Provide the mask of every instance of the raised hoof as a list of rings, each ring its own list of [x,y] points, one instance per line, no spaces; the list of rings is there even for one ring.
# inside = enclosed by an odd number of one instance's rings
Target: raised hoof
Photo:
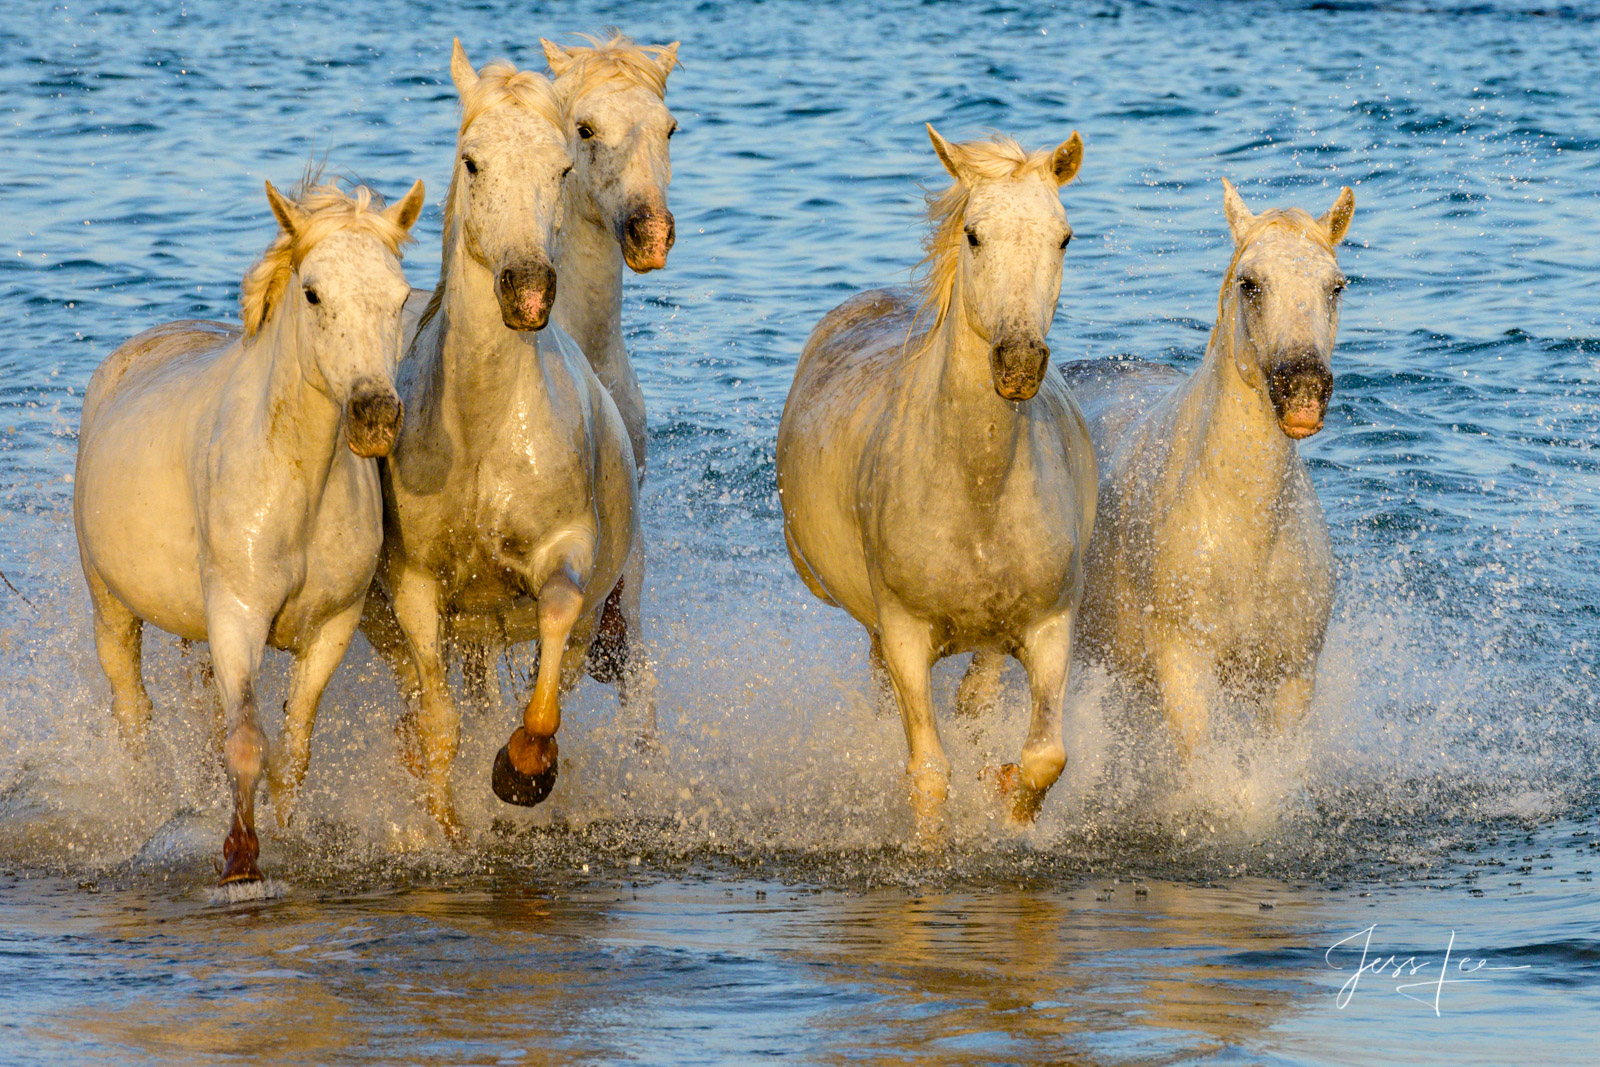
[[[554,737],[544,738],[530,737],[520,726],[497,754],[492,773],[492,787],[496,796],[506,803],[526,807],[536,806],[548,797],[554,786],[558,771],[558,746]]]
[[[401,762],[414,777],[421,778],[425,777],[425,769],[420,732],[415,711],[406,710],[395,721],[393,729]]]
[[[259,853],[258,840],[254,830],[244,827],[236,817],[232,830],[224,843],[224,868],[218,884],[222,886],[238,883],[258,882],[264,879],[256,864]]]
[[[584,669],[589,676],[602,684],[617,685],[621,683],[629,656],[629,634],[626,620],[622,614],[620,600],[622,585],[620,580],[605,602],[596,632],[585,659]]]

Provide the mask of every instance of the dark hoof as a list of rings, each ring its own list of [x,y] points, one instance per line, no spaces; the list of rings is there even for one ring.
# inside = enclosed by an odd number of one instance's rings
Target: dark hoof
[[[259,882],[264,879],[256,864],[259,853],[258,839],[254,831],[243,826],[236,818],[232,830],[224,843],[224,868],[218,884],[224,886],[237,883]]]
[[[492,787],[496,796],[506,803],[526,807],[536,806],[547,798],[553,789],[558,773],[558,748],[555,738],[529,738],[522,727],[517,729],[510,742],[497,753],[492,773]],[[517,760],[513,761],[512,748],[517,748]],[[517,768],[519,762],[526,770]]]
[[[623,586],[620,580],[605,602],[595,636],[586,655],[584,667],[589,676],[602,684],[616,685],[621,683],[629,655],[629,637],[627,623],[621,611],[620,599]]]

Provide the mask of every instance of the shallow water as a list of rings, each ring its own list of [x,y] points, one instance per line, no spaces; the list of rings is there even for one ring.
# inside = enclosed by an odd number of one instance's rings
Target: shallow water
[[[1600,756],[1594,683],[1600,576],[1600,321],[1594,300],[1600,129],[1592,61],[1600,30],[1588,7],[1526,4],[917,4],[575,4],[554,15],[477,5],[197,6],[12,4],[1,15],[0,508],[0,602],[0,1060],[236,1060],[476,1062],[838,1060],[1305,1063],[1593,1061],[1600,918],[1592,881]],[[288,183],[315,153],[395,194],[422,176],[433,200],[406,266],[413,284],[431,285],[455,116],[446,67],[452,33],[479,63],[501,53],[536,66],[537,38],[616,21],[644,40],[684,40],[668,98],[684,129],[673,142],[678,240],[668,271],[630,280],[626,323],[651,412],[649,643],[659,665],[663,747],[635,752],[610,691],[586,682],[570,705],[562,783],[542,809],[512,812],[492,798],[485,779],[508,715],[469,714],[457,784],[470,842],[443,846],[393,756],[393,686],[364,648],[355,648],[324,701],[299,828],[262,843],[283,897],[225,905],[207,895],[226,811],[196,659],[150,636],[146,672],[159,709],[151,756],[135,762],[118,748],[92,646],[68,513],[78,400],[94,365],[122,338],[168,318],[235,317],[239,276],[272,235],[260,181]],[[809,326],[853,289],[901,280],[918,254],[917,185],[941,178],[920,123],[958,137],[997,127],[1038,146],[1082,130],[1086,163],[1063,197],[1075,230],[1051,347],[1063,360],[1130,353],[1192,366],[1203,345],[1228,252],[1217,177],[1232,176],[1249,202],[1325,209],[1342,183],[1357,190],[1335,392],[1326,431],[1303,445],[1334,534],[1342,586],[1311,723],[1297,742],[1262,742],[1248,722],[1224,716],[1215,756],[1181,778],[1150,715],[1093,670],[1079,671],[1069,703],[1069,767],[1033,832],[1014,838],[995,825],[975,772],[1016,750],[1026,720],[1019,675],[994,722],[945,727],[955,774],[948,848],[911,848],[900,725],[873,712],[860,629],[804,593],[783,552],[770,451],[793,362]],[[1416,957],[1417,974],[1369,973],[1339,1006],[1358,956],[1332,945],[1371,926],[1371,957]],[[1452,986],[1394,991],[1436,977],[1453,930]],[[958,663],[938,673],[947,707]]]

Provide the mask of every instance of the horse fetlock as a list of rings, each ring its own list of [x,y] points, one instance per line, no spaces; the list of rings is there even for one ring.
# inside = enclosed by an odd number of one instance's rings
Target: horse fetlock
[[[1020,770],[1021,785],[1027,789],[1044,793],[1058,780],[1065,768],[1067,760],[1064,747],[1058,742],[1035,746],[1025,747],[1021,755]]]

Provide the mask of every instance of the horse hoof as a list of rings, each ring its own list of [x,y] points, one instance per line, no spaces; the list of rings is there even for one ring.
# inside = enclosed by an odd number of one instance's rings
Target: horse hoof
[[[526,807],[536,806],[548,797],[554,786],[558,771],[558,746],[554,737],[538,738],[528,736],[520,726],[510,740],[497,754],[492,773],[492,787],[496,796],[506,803]]]
[[[1031,789],[1024,784],[1020,764],[1008,763],[997,767],[986,767],[980,774],[980,778],[991,781],[997,798],[1003,805],[1008,825],[1024,828],[1030,826],[1035,822],[1044,794]]]
[[[233,829],[224,843],[224,868],[218,884],[222,886],[238,883],[260,882],[264,879],[256,864],[259,853],[258,839],[254,831],[244,827],[236,820]]]

